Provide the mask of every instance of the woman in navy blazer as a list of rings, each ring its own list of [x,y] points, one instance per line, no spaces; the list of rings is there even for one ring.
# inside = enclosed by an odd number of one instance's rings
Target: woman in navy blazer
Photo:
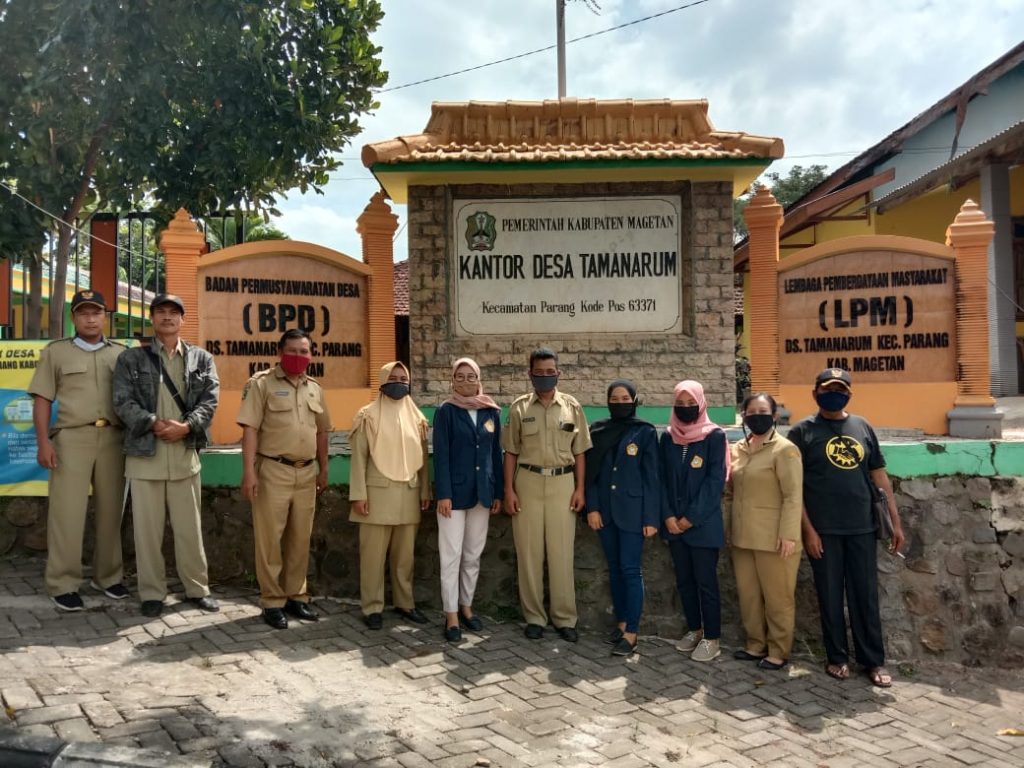
[[[676,385],[673,411],[668,429],[660,438],[663,534],[668,541],[688,631],[676,648],[697,661],[709,661],[719,655],[721,616],[717,568],[719,551],[725,544],[721,499],[729,471],[729,453],[725,432],[709,420],[702,384],[688,380]]]
[[[446,614],[445,638],[451,643],[461,640],[460,624],[475,632],[483,630],[482,622],[473,613],[472,604],[480,568],[480,557],[486,540],[489,517],[500,510],[503,497],[502,451],[500,446],[501,408],[483,392],[479,367],[471,358],[461,358],[453,365],[452,394],[441,406],[434,416],[433,447],[443,610]]]
[[[661,514],[658,474],[657,433],[653,425],[636,418],[636,389],[634,383],[617,379],[608,386],[607,401],[611,418],[594,423],[590,430],[593,446],[586,454],[586,508],[588,525],[598,534],[607,558],[612,600],[617,626],[609,635],[608,642],[614,645],[612,655],[629,656],[635,651],[644,595],[641,565],[644,538],[657,534]]]

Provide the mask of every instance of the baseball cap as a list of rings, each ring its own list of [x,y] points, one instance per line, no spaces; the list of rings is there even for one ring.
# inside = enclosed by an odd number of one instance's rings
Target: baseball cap
[[[106,307],[104,298],[102,294],[98,292],[90,290],[80,290],[73,295],[70,306],[73,313],[78,307],[90,305],[98,307],[105,311]]]
[[[852,390],[852,382],[850,374],[845,370],[838,368],[827,368],[820,372],[815,379],[815,388],[827,385],[833,383],[840,383],[848,390]]]
[[[171,304],[177,307],[183,316],[185,313],[185,307],[182,300],[176,295],[163,293],[156,296],[152,301],[150,305],[150,312],[160,305]]]

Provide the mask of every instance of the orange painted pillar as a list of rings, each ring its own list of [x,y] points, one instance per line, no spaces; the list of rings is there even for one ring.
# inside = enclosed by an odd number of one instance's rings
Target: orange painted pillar
[[[160,247],[165,256],[166,292],[181,297],[186,309],[181,331],[182,338],[191,343],[197,343],[199,338],[198,297],[198,260],[206,245],[205,237],[192,220],[188,212],[183,208],[178,210],[166,229],[161,233],[159,241]]]
[[[764,391],[772,395],[781,407],[780,384],[780,351],[778,321],[778,284],[779,234],[784,215],[782,207],[767,188],[761,186],[743,212],[749,233],[749,328],[752,392]]]
[[[357,220],[357,231],[362,237],[362,259],[373,271],[368,280],[368,329],[369,345],[368,386],[375,392],[378,386],[378,372],[383,365],[396,359],[394,289],[393,243],[399,220],[385,201],[384,193],[378,190]]]
[[[994,223],[988,220],[977,204],[968,198],[951,225],[947,228],[946,243],[954,249],[956,255],[957,303],[957,336],[958,374],[956,406],[995,406],[995,401],[991,394],[988,312],[988,247],[994,235]]]

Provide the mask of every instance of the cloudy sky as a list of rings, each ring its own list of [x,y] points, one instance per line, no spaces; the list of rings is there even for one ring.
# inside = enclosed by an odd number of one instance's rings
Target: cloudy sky
[[[706,0],[697,5],[567,46],[567,95],[582,98],[708,98],[711,119],[716,128],[783,137],[787,156],[771,170],[820,163],[834,169],[911,119],[1024,38],[1024,0]],[[557,97],[556,54],[551,51],[421,85],[393,90],[388,88],[478,65],[555,43],[555,0],[384,0],[385,18],[375,37],[390,77],[377,112],[362,119],[363,133],[343,155],[344,163],[321,195],[293,193],[282,203],[279,224],[292,238],[320,243],[359,258],[361,249],[354,222],[379,186],[358,159],[362,144],[423,131],[433,101],[498,100],[538,100]],[[570,0],[566,14],[567,40],[682,6],[685,0],[598,0],[600,15],[593,14],[581,0]],[[395,245],[396,259],[405,258],[405,231],[401,231]],[[405,205],[393,206],[404,225]]]

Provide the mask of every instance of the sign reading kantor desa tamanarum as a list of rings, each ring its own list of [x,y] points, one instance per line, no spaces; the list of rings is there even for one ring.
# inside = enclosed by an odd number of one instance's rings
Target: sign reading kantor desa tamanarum
[[[827,257],[789,268],[784,259],[779,269],[779,301],[780,379],[783,384],[801,384],[812,381],[823,368],[841,368],[851,372],[858,382],[914,381],[919,382],[953,381],[956,377],[956,323],[954,260],[913,253],[893,251],[853,251]]]
[[[454,277],[459,335],[549,334],[555,329],[561,333],[678,332],[681,326],[680,198],[673,196],[648,197],[454,200],[453,208]]]

